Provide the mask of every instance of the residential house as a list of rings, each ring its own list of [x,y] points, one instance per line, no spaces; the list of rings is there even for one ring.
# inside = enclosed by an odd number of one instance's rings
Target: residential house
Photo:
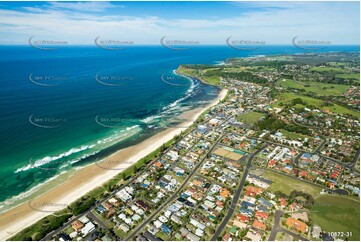
[[[71,224],[72,228],[76,231],[78,231],[84,227],[84,224],[78,220],[77,220],[72,223]]]
[[[292,218],[288,218],[286,221],[286,225],[289,227],[294,229],[302,233],[306,233],[308,231],[308,227],[307,224],[299,220]]]
[[[252,223],[252,227],[263,230],[267,229],[266,228],[266,224],[265,224],[262,222],[258,220],[254,220],[253,225]]]

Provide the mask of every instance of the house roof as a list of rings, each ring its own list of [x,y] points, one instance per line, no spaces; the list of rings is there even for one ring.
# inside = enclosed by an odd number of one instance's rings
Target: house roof
[[[292,218],[288,218],[286,221],[286,225],[289,227],[293,228],[303,233],[307,232],[308,228],[307,224],[299,220]]]
[[[85,226],[84,225],[84,224],[78,220],[77,220],[72,223],[71,224],[72,228],[77,231]]]
[[[256,195],[262,192],[263,189],[258,187],[252,186],[247,186],[246,189],[246,193],[247,195],[251,195],[255,194]]]
[[[268,219],[268,214],[263,212],[257,211],[256,212],[255,216],[258,218],[263,218]]]
[[[220,190],[220,194],[223,198],[227,198],[228,197],[230,192],[229,191],[227,188],[221,188]]]
[[[247,224],[237,219],[235,219],[233,223],[233,225],[237,227],[243,229],[241,228],[246,228],[247,226]]]
[[[224,241],[228,241],[230,239],[231,235],[231,234],[227,232],[223,237],[222,240]]]
[[[237,214],[237,218],[241,221],[250,221],[250,218],[247,216],[241,214]]]
[[[161,168],[162,167],[162,163],[158,161],[154,163],[154,166],[158,167],[156,168]]]
[[[280,198],[279,200],[281,205],[284,206],[288,205],[287,204],[287,202],[285,198]]]
[[[258,221],[260,220],[255,220],[252,225],[254,228],[262,229],[266,229],[266,225],[262,222]]]

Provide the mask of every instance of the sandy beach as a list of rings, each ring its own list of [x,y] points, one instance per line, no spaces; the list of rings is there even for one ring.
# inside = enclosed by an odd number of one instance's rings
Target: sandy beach
[[[76,173],[63,183],[48,191],[36,198],[32,200],[30,204],[42,204],[42,211],[34,209],[28,202],[22,204],[0,215],[0,240],[5,240],[44,217],[57,210],[60,210],[70,204],[77,199],[93,189],[101,185],[122,171],[159,147],[183,131],[188,127],[206,110],[212,106],[218,104],[220,100],[224,99],[228,90],[221,90],[217,98],[211,103],[205,107],[194,109],[184,113],[180,116],[187,121],[182,124],[178,127],[170,128],[155,135],[134,146],[119,150],[105,159],[111,161],[123,161],[111,164],[115,169],[106,169],[102,168],[101,163],[90,165],[78,170]]]

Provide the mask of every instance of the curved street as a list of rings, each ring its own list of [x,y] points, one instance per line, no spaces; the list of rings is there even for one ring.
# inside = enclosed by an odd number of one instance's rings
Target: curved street
[[[270,241],[275,241],[276,237],[278,233],[283,233],[291,235],[294,238],[301,241],[307,241],[309,240],[305,238],[300,235],[290,231],[282,227],[280,224],[281,217],[284,215],[284,212],[280,210],[276,210],[275,213],[274,220],[274,224],[270,235],[268,239]]]

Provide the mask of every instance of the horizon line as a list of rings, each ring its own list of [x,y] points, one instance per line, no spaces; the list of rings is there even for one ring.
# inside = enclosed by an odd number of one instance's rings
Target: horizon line
[[[64,47],[68,46],[89,46],[98,47],[94,44],[60,44],[58,45],[54,44],[54,46],[60,46]],[[322,45],[323,47],[342,46],[360,46],[360,43],[356,43],[358,44],[332,44]],[[196,45],[189,45],[193,48],[201,46],[221,46],[230,47],[226,44],[198,44]],[[164,47],[160,44],[131,44],[133,45],[129,45],[126,47],[139,46],[155,46]],[[263,47],[266,46],[295,46],[292,44],[265,44],[261,46]],[[0,43],[0,46],[32,46],[28,44],[6,44]],[[318,45],[308,45],[311,46],[320,46]]]

